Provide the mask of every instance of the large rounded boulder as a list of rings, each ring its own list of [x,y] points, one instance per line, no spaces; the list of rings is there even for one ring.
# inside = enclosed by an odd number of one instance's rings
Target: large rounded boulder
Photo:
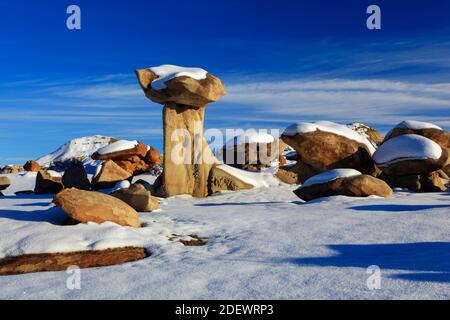
[[[373,157],[378,167],[382,170],[384,174],[396,176],[427,174],[442,169],[446,163],[448,158],[448,152],[435,142],[425,137],[413,134],[401,135],[386,141],[378,148]]]
[[[137,228],[141,226],[139,215],[134,209],[124,202],[114,197],[97,192],[80,190],[74,188],[70,189],[66,189],[56,195],[53,202],[59,207],[71,218],[76,221],[84,223],[91,222],[97,223],[112,222],[122,226],[128,226]]]
[[[284,142],[293,148],[297,153],[298,169],[305,167],[308,169],[300,173],[302,182],[315,174],[338,168],[351,168],[366,174],[372,174],[375,170],[375,166],[371,156],[376,150],[372,144],[366,137],[344,125],[339,124],[327,121],[321,121],[314,123],[299,123],[292,125],[285,130],[281,137]],[[307,176],[303,172],[308,172]]]
[[[385,136],[384,142],[401,135],[413,134],[422,136],[427,138],[435,142],[445,149],[450,149],[450,133],[435,125],[431,123],[424,122],[411,120],[407,120],[400,123]]]
[[[340,195],[354,197],[361,197],[376,196],[388,198],[392,196],[392,190],[385,182],[370,175],[362,175],[359,171],[351,169],[335,169],[320,174],[310,178],[298,189],[293,192],[301,199],[305,201],[309,201],[317,198]]]

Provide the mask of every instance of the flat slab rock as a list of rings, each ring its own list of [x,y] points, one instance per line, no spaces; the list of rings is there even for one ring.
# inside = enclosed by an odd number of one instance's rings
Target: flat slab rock
[[[144,248],[132,247],[121,248],[96,251],[85,251],[62,253],[30,254],[0,259],[0,275],[14,275],[39,272],[62,271],[71,266],[77,266],[80,268],[89,268],[116,265],[143,259],[149,256]]]

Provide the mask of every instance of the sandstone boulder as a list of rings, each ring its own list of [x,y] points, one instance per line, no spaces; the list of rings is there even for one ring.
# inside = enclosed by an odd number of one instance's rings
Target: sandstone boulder
[[[92,184],[92,188],[96,190],[114,188],[117,183],[124,180],[127,180],[133,176],[130,173],[123,169],[119,166],[112,160],[108,160],[102,164],[100,169],[93,179]]]
[[[24,168],[22,166],[16,165],[8,165],[2,168],[2,174],[8,174],[19,173],[24,171]]]
[[[121,189],[111,194],[112,196],[117,198],[121,200],[126,203],[139,212],[151,212],[159,209],[159,202],[156,198],[152,196],[150,191],[148,191],[141,183],[137,183],[132,185],[126,189]]]
[[[146,258],[147,254],[144,248],[130,247],[119,248],[104,250],[57,253],[31,254],[8,257],[0,259],[0,275],[15,275],[38,272],[65,271],[72,266],[76,266],[80,268],[90,268],[114,265],[121,264]]]
[[[163,104],[164,155],[163,162],[164,171],[160,177],[160,183],[157,192],[158,196],[169,196],[187,194],[197,197],[206,197],[208,193],[208,179],[211,169],[217,162],[204,138],[204,112],[207,104],[218,100],[226,93],[222,82],[217,78],[198,68],[183,68],[175,66],[166,65],[149,69],[136,70],[136,74],[139,82],[147,97],[154,102]]]
[[[62,178],[62,182],[65,188],[75,188],[83,190],[90,190],[90,182],[86,170],[81,162],[76,162],[71,165],[64,173]]]
[[[422,136],[427,138],[435,142],[440,145],[444,149],[450,149],[450,132],[445,131],[441,128],[433,124],[424,122],[408,120],[400,123],[392,130],[386,135],[385,142],[391,139],[401,135],[406,135],[413,134]]]
[[[29,160],[31,161],[27,161],[23,167],[25,171],[32,172],[39,172],[42,168],[39,163],[35,162],[37,161]]]
[[[195,107],[204,107],[208,104],[217,101],[226,94],[225,88],[220,80],[204,70],[197,68],[186,68],[168,65],[161,66],[148,69],[136,70],[139,82],[144,90],[147,97],[154,102],[161,104],[173,103],[179,105],[185,105]]]
[[[374,146],[364,137],[346,126],[326,121],[321,121],[316,123],[300,123],[292,125],[285,130],[281,137],[284,142],[294,148],[297,153],[297,160],[301,165],[309,168],[308,172],[300,172],[302,182],[313,175],[309,174],[323,172],[338,168],[352,168],[363,173],[372,174],[375,170],[375,166],[371,156],[375,150]]]
[[[124,202],[114,197],[97,192],[87,191],[75,189],[66,189],[56,195],[53,202],[58,206],[71,218],[77,221],[84,223],[88,222],[101,223],[109,221],[120,225],[138,228],[141,224],[139,216],[134,209]]]
[[[0,191],[7,189],[11,184],[11,182],[9,178],[5,176],[0,176]]]
[[[228,165],[237,168],[247,170],[257,171],[271,166],[275,161],[284,160],[280,154],[280,148],[278,140],[268,133],[251,131],[237,136],[225,144],[221,151],[223,162]]]
[[[422,136],[411,134],[406,135],[401,135],[386,141],[379,147],[373,157],[378,167],[382,170],[384,174],[392,176],[415,175],[427,174],[442,169],[446,163],[448,158],[448,152],[433,141]]]
[[[427,174],[417,175],[409,175],[397,176],[387,175],[383,173],[378,177],[383,180],[392,188],[398,188],[407,189],[411,191],[418,192],[439,192],[444,191],[448,188],[443,184],[438,172],[432,172]]]
[[[366,197],[374,195],[387,198],[392,197],[393,191],[384,181],[369,175],[358,174],[356,170],[343,169],[338,169],[326,172],[313,177],[306,181],[305,184],[293,192],[300,198],[305,201],[309,201],[317,198],[340,195],[354,197]],[[346,172],[350,172],[350,174],[342,174],[342,170]]]
[[[245,182],[238,178],[230,174],[219,167],[213,167],[210,173],[209,182],[209,189],[210,195],[222,191],[227,191],[225,190],[233,191],[251,189],[255,187],[250,184]]]
[[[38,172],[36,179],[34,193],[38,195],[41,194],[56,194],[60,192],[64,187],[63,186],[61,177],[54,177],[47,171],[42,170]]]

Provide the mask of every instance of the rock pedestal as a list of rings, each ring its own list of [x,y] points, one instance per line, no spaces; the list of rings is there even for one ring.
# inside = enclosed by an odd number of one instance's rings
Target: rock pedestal
[[[138,80],[147,97],[154,102],[163,104],[164,152],[163,164],[164,170],[162,177],[158,180],[160,184],[156,191],[156,195],[165,197],[184,194],[191,195],[195,197],[206,197],[208,193],[208,179],[211,169],[217,162],[204,137],[204,112],[207,104],[218,100],[226,93],[223,84],[218,78],[206,73],[204,79],[197,80],[189,76],[171,76],[165,83],[165,88],[161,90],[154,90],[151,83],[161,77],[150,69],[136,70]]]

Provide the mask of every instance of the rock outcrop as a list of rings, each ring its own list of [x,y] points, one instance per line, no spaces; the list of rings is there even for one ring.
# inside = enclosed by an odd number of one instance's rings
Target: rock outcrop
[[[139,212],[151,212],[159,209],[159,202],[156,198],[151,195],[151,192],[146,189],[143,184],[137,183],[130,186],[129,188],[121,189],[112,193],[111,196],[115,197],[121,200]]]
[[[61,191],[64,187],[63,186],[61,177],[55,177],[51,175],[48,171],[40,170],[37,174],[35,185],[34,193],[38,195],[43,194],[56,194]]]
[[[74,189],[66,189],[56,195],[53,202],[64,211],[71,219],[84,223],[88,222],[101,223],[109,221],[122,226],[126,226],[138,228],[141,224],[139,216],[134,209],[124,202],[114,197],[97,192],[80,190],[72,188]]]
[[[340,195],[354,197],[366,197],[374,195],[387,198],[392,197],[392,189],[384,181],[369,175],[358,174],[341,177],[338,175],[334,178],[331,179],[327,178],[322,181],[320,175],[328,175],[333,172],[329,171],[321,174],[310,179],[318,179],[318,182],[308,183],[308,181],[302,186],[293,192],[300,198],[305,201],[309,201],[317,198]]]
[[[187,194],[196,197],[206,197],[208,193],[208,179],[211,169],[217,161],[204,138],[204,117],[206,105],[219,100],[226,93],[222,82],[217,78],[201,69],[188,69],[166,65],[160,67],[138,70],[136,72],[138,80],[147,97],[154,102],[164,105],[163,112],[164,147],[163,172],[158,189],[158,196],[169,196]]]
[[[154,147],[150,147],[143,143],[142,142],[134,141],[119,140],[111,144],[100,149],[91,156],[95,160],[102,160],[106,161],[111,160],[123,169],[127,171],[132,175],[136,175],[148,172],[155,166],[160,164],[160,154]]]

